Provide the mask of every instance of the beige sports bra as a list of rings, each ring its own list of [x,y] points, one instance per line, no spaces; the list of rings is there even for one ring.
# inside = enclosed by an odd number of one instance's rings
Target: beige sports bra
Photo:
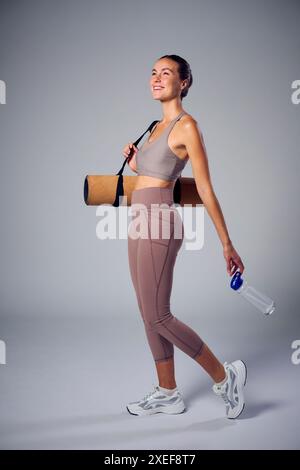
[[[174,125],[186,112],[182,111],[176,118],[174,118],[164,130],[160,136],[150,143],[149,144],[148,138],[137,152],[136,157],[136,162],[137,174],[156,177],[169,181],[175,181],[180,175],[186,164],[188,159],[183,160],[176,155],[170,148],[168,144],[168,137]]]

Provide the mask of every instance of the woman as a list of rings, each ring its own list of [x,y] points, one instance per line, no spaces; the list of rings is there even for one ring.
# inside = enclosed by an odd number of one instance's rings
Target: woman
[[[128,233],[128,251],[130,271],[148,341],[155,363],[159,384],[149,393],[139,401],[129,403],[126,408],[131,414],[142,415],[160,412],[172,414],[184,412],[185,406],[181,394],[177,388],[174,372],[174,344],[201,365],[213,380],[213,391],[225,400],[227,418],[236,418],[244,409],[243,387],[246,381],[246,367],[242,360],[222,364],[195,331],[175,317],[170,310],[170,299],[174,267],[177,254],[183,242],[183,224],[173,200],[173,191],[175,183],[186,163],[190,160],[198,193],[213,221],[221,241],[229,275],[233,275],[238,268],[243,273],[244,266],[230,239],[219,203],[215,195],[210,178],[207,157],[201,132],[192,116],[183,110],[181,103],[192,83],[192,74],[188,63],[182,58],[176,55],[164,55],[155,62],[150,79],[150,86],[153,98],[162,103],[163,119],[156,124],[140,150],[131,142],[122,150],[131,169],[138,174],[136,185],[131,198],[132,212],[139,211],[139,225],[132,219]],[[163,236],[153,237],[153,227],[156,223],[170,229],[168,237]],[[141,237],[136,230],[137,226],[145,228]],[[181,227],[181,237],[174,237]]]

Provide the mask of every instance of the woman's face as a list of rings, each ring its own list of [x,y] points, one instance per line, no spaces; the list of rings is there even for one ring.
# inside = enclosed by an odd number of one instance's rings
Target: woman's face
[[[170,59],[160,59],[155,63],[151,72],[150,85],[152,95],[154,99],[158,99],[162,101],[179,96],[180,96],[182,89],[182,85],[186,81],[181,81],[177,70],[178,64]]]

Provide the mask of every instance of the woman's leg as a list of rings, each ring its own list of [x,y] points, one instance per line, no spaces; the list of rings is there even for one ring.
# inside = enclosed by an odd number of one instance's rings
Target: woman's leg
[[[145,331],[147,338],[153,357],[157,359],[158,371],[166,369],[163,364],[160,368],[160,361],[172,360],[174,355],[174,348],[173,344],[154,330],[147,327],[147,319],[144,315],[142,301],[142,293],[140,293],[138,270],[139,263],[142,263],[141,252],[144,252],[145,248],[143,247],[145,240],[138,238],[134,238],[135,232],[135,227],[132,222],[129,227],[128,236],[128,255],[130,272],[132,281],[135,291],[139,309],[145,327]],[[159,377],[160,385],[166,383],[164,379],[164,372],[160,372]],[[148,266],[144,266],[145,271]],[[170,382],[175,379],[173,378]],[[142,217],[141,213],[140,217]]]
[[[172,357],[172,358],[160,361],[155,362],[157,374],[159,382],[159,386],[169,389],[173,389],[177,386],[175,378],[175,374],[174,357]]]
[[[215,383],[221,382],[225,379],[226,375],[225,369],[223,365],[215,356],[206,344],[204,344],[201,353],[194,358],[210,376]],[[176,387],[176,383],[174,369],[174,357],[163,361],[156,362],[156,368],[160,386],[166,388],[172,389]]]
[[[151,335],[156,334],[168,341],[168,344],[175,345],[184,352],[193,358],[199,354],[203,346],[203,342],[197,333],[171,313],[170,303],[170,299],[172,287],[174,266],[178,252],[183,242],[183,225],[179,214],[175,210],[174,217],[169,217],[170,231],[170,236],[166,238],[161,237],[157,238],[153,237],[151,231],[151,226],[156,223],[162,226],[168,215],[168,210],[165,210],[163,216],[161,212],[146,213],[148,220],[148,235],[145,239],[139,238],[138,245],[136,263],[136,275],[138,290],[138,295],[146,329],[154,359],[156,363],[167,359],[171,359],[169,351],[158,350],[157,344],[151,342]],[[175,224],[182,224],[182,234],[181,238],[174,236],[174,232]],[[178,234],[178,226],[176,232]]]
[[[212,378],[216,382],[222,381],[225,376],[225,371],[223,366],[197,334],[188,326],[173,316],[170,310],[170,300],[173,278],[173,272],[177,254],[183,242],[184,227],[180,218],[182,229],[182,238],[174,238],[174,222],[178,223],[179,214],[175,214],[175,218],[170,226],[171,230],[169,239],[152,239],[149,231],[146,239],[139,238],[135,239],[130,237],[130,230],[128,236],[128,249],[130,270],[140,310],[144,323],[149,344],[154,358],[160,386],[167,388],[176,388],[174,369],[174,344],[198,362]],[[151,219],[155,219],[156,215],[150,218],[148,213],[144,214]]]
[[[223,365],[215,356],[206,344],[204,344],[202,349],[201,354],[195,357],[196,362],[198,362],[211,377],[214,382],[220,382],[224,380],[226,376],[226,373]]]

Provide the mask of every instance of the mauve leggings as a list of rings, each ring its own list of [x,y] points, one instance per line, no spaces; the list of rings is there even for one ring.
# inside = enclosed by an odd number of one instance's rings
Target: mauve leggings
[[[174,357],[174,345],[194,359],[201,351],[204,343],[195,331],[175,317],[170,311],[170,300],[173,278],[173,272],[177,254],[183,243],[184,233],[184,228],[182,220],[173,200],[173,188],[148,187],[132,191],[131,205],[132,217],[129,225],[128,236],[128,254],[130,271],[141,315],[143,320],[148,341],[155,363]],[[159,232],[156,230],[159,225]]]

